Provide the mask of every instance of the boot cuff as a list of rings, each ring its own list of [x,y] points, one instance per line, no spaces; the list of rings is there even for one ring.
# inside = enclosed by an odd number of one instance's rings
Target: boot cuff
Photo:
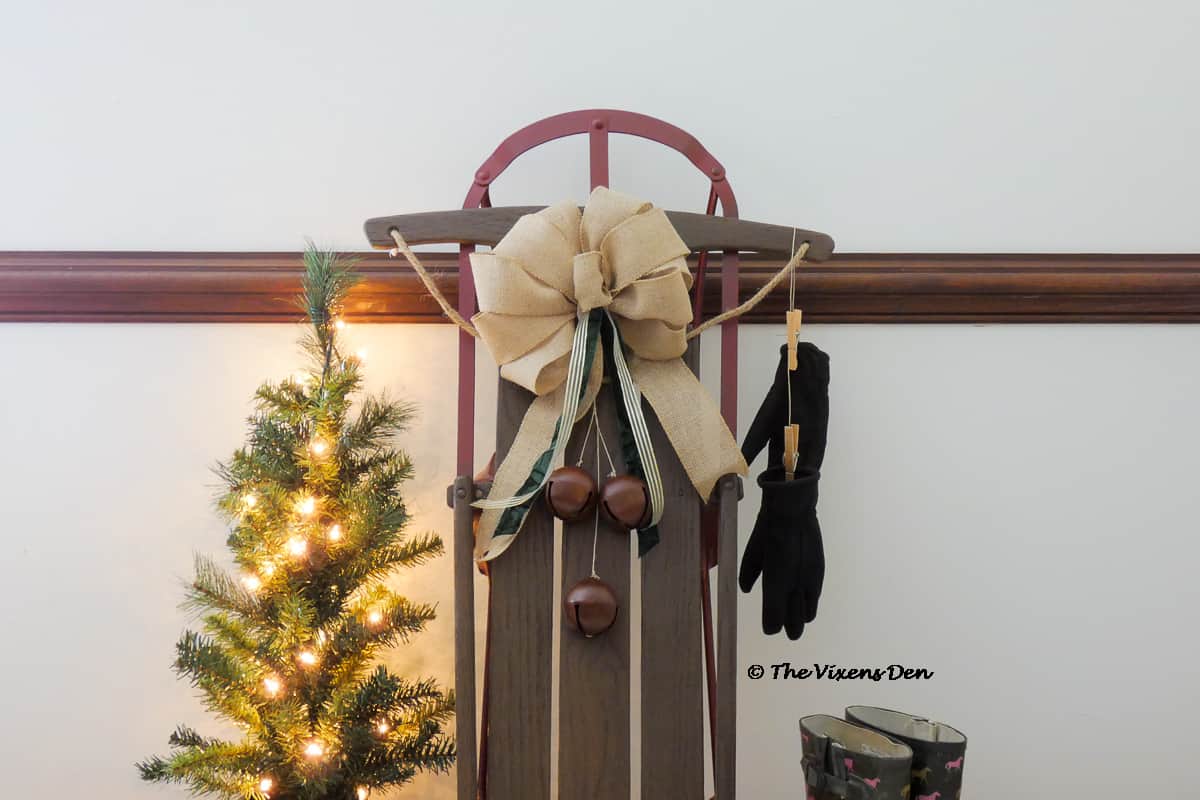
[[[912,751],[908,746],[881,733],[826,715],[812,715],[800,720],[802,740],[802,761],[808,798],[843,798],[847,800],[874,800],[878,798],[896,799],[903,796],[903,791],[910,787]]]
[[[803,734],[837,742],[848,753],[887,759],[911,759],[912,751],[908,746],[876,731],[828,715],[812,715],[799,720]]]
[[[870,727],[902,740],[928,744],[965,745],[967,740],[963,733],[945,724],[893,710],[867,706],[850,706],[845,709],[846,719],[856,724]]]

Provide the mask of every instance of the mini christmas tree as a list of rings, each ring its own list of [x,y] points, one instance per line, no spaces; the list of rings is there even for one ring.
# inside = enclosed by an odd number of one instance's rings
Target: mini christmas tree
[[[229,573],[208,558],[198,557],[185,604],[199,616],[201,632],[186,631],[176,646],[175,670],[201,691],[206,707],[245,730],[239,742],[210,738],[182,725],[169,737],[172,753],[137,764],[144,780],[182,783],[195,794],[258,800],[363,800],[374,789],[404,784],[421,770],[446,771],[454,760],[453,742],[441,729],[453,712],[453,697],[430,680],[407,680],[374,663],[379,653],[418,632],[435,616],[432,606],[409,602],[389,589],[386,582],[396,569],[418,565],[443,551],[437,535],[406,536],[407,511],[398,490],[413,470],[406,456],[391,446],[392,437],[406,426],[412,408],[384,397],[366,397],[352,409],[362,383],[360,358],[340,350],[338,311],[355,278],[352,268],[332,254],[309,249],[305,254],[304,294],[298,299],[311,323],[301,343],[310,360],[309,368],[280,383],[267,383],[258,388],[247,444],[217,469],[225,487],[216,504],[233,526],[227,542],[240,574]]]

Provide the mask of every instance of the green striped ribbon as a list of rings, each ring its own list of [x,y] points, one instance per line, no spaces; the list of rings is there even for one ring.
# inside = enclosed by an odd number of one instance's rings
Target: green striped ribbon
[[[661,519],[665,502],[661,475],[651,441],[641,402],[641,393],[633,379],[624,356],[624,350],[618,326],[612,316],[605,310],[605,316],[609,324],[610,337],[605,337],[605,352],[613,361],[623,401],[617,408],[620,427],[622,451],[628,470],[646,483],[650,495],[651,518],[648,524],[638,530],[639,546],[639,556],[644,555],[659,542],[658,524]]]
[[[579,317],[573,340],[564,392],[563,409],[556,424],[548,447],[535,462],[527,478],[514,496],[501,499],[483,499],[475,502],[473,506],[483,509],[505,509],[497,523],[493,537],[509,536],[518,533],[532,503],[547,481],[551,465],[561,461],[572,426],[577,415],[579,403],[587,387],[587,376],[591,373],[601,328],[601,311],[597,309]]]

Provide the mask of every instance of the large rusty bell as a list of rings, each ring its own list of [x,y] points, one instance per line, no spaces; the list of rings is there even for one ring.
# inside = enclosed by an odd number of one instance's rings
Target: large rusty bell
[[[600,505],[608,516],[627,530],[640,529],[649,524],[651,516],[651,506],[648,488],[644,481],[632,475],[624,474],[609,478],[604,484],[600,496]]]
[[[563,466],[553,471],[549,477],[545,492],[546,501],[552,513],[558,518],[566,522],[577,522],[585,519],[595,506],[598,494],[598,488],[594,477],[584,469],[576,466]]]
[[[588,577],[578,582],[568,590],[564,598],[564,617],[568,626],[591,638],[604,633],[615,623],[619,606],[615,592],[608,584],[596,577]]]

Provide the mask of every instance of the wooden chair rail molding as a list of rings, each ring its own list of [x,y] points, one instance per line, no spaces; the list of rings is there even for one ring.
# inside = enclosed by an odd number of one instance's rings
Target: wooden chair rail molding
[[[807,323],[949,323],[1093,322],[1126,323],[1200,322],[1200,254],[1017,254],[840,253],[824,264],[805,264],[797,276],[797,292]],[[221,252],[98,252],[0,251],[0,322],[277,322],[297,319],[290,299],[298,292],[299,254],[294,252],[227,253]],[[409,267],[380,252],[360,253],[364,281],[349,298],[347,316],[361,322],[439,323],[445,321]],[[743,257],[740,292],[746,299],[783,265],[777,258]],[[456,253],[430,253],[423,256],[454,304],[457,281]],[[781,323],[787,294],[781,291],[764,301],[743,320],[750,323]],[[716,313],[719,295],[719,269],[710,269],[705,288],[706,314]]]

